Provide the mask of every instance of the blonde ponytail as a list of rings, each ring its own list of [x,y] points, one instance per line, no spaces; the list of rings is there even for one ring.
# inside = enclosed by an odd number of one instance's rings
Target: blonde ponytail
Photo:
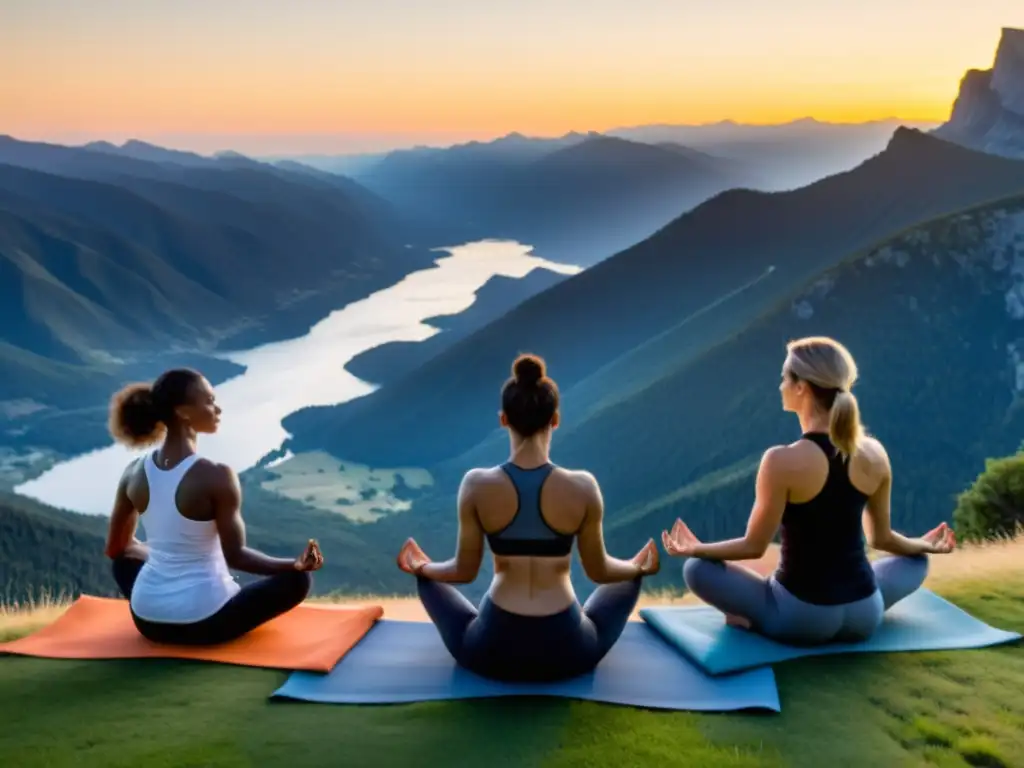
[[[831,443],[847,458],[855,453],[863,433],[858,402],[855,396],[850,391],[842,390],[836,393],[830,411],[829,434]]]

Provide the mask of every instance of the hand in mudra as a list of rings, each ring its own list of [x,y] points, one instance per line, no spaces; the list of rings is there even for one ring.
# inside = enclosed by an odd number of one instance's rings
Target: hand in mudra
[[[956,545],[955,534],[953,529],[944,522],[938,526],[925,534],[920,538],[929,545],[928,554],[944,554],[952,552]]]
[[[660,568],[660,560],[657,548],[652,538],[634,557],[631,562],[636,563],[640,568],[640,573],[644,576],[656,574]]]
[[[320,569],[324,563],[324,559],[316,539],[310,539],[304,551],[295,561],[294,566],[297,571],[315,571]]]
[[[670,532],[662,531],[662,542],[668,555],[679,557],[693,556],[696,550],[701,544],[700,540],[693,533],[678,517]]]
[[[403,571],[410,574],[417,575],[420,569],[431,561],[430,559],[413,539],[409,538],[403,545],[398,555],[397,560],[398,567]]]

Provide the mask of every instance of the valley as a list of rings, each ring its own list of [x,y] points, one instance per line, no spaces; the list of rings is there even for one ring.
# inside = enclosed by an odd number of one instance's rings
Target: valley
[[[625,558],[681,516],[701,538],[736,536],[747,522],[758,460],[767,447],[799,437],[797,424],[779,408],[777,386],[786,341],[802,335],[832,334],[850,347],[862,371],[857,393],[869,431],[886,444],[895,469],[894,525],[912,535],[950,518],[957,497],[990,458],[1016,451],[1024,425],[1024,157],[1014,149],[1016,96],[1004,72],[1019,59],[1018,33],[1008,31],[979,102],[972,74],[944,126],[789,124],[782,126],[639,126],[538,140],[514,133],[494,141],[395,151],[352,166],[347,177],[312,159],[257,160],[230,153],[207,157],[136,142],[70,147],[0,138],[0,526],[0,582],[9,601],[47,592],[112,592],[101,545],[114,482],[131,454],[108,443],[106,402],[116,388],[178,364],[199,367],[216,386],[225,414],[223,432],[201,443],[203,453],[240,471],[250,542],[270,553],[290,557],[315,535],[327,557],[317,592],[408,594],[413,585],[393,564],[399,543],[413,535],[435,559],[449,556],[456,541],[455,492],[465,470],[505,459],[508,439],[498,426],[499,389],[519,351],[542,354],[563,394],[562,423],[554,438],[554,461],[594,472],[606,500],[608,547]],[[989,109],[997,96],[1003,110],[984,139],[961,129],[979,124],[964,111]],[[652,586],[679,590],[680,569],[670,566]],[[574,560],[577,591],[584,598],[591,589]],[[465,592],[479,597],[491,564]]]
[[[452,346],[400,380],[365,397],[328,409],[306,409],[286,418],[291,450],[324,449],[339,457],[367,463],[396,462],[422,467],[446,462],[487,437],[497,425],[476,415],[494,411],[497,391],[515,354],[526,349],[548,358],[552,375],[566,394],[566,423],[614,397],[618,390],[651,382],[668,369],[695,358],[742,329],[807,281],[840,261],[905,229],[983,202],[1024,192],[1024,163],[968,150],[910,129],[898,129],[886,150],[853,169],[795,191],[770,194],[739,190],[724,193],[685,214],[647,240],[525,301],[509,313]],[[587,400],[573,401],[571,389],[600,372]],[[706,313],[700,311],[743,285],[748,289]]]
[[[739,332],[725,334],[702,351],[664,358],[660,375],[606,397],[606,403],[557,430],[553,442],[555,462],[592,471],[601,484],[608,515],[607,539],[617,555],[626,557],[681,516],[698,536],[716,539],[741,535],[753,501],[754,474],[762,452],[772,445],[799,438],[799,426],[780,408],[777,389],[786,341],[815,332],[843,339],[859,362],[862,380],[855,388],[869,431],[885,443],[894,466],[893,525],[915,535],[951,517],[957,495],[982,471],[986,458],[1015,452],[1024,426],[1020,404],[1024,317],[1021,291],[1024,286],[1024,194],[940,218],[852,254],[802,284]],[[499,435],[435,469],[436,484],[413,503],[413,511],[378,521],[379,539],[399,541],[413,534],[429,553],[446,556],[454,545],[456,524],[454,490],[465,468],[502,461],[507,449]],[[680,586],[679,570],[666,569],[655,580],[661,586]],[[563,391],[565,411],[574,414],[575,387]],[[580,577],[581,595],[590,586]]]
[[[377,209],[364,213],[370,194],[272,168],[161,163],[84,149],[0,139],[0,349],[5,372],[0,389],[0,402],[30,401],[41,407],[5,418],[3,441],[30,448],[44,444],[72,454],[103,445],[105,415],[93,411],[123,382],[150,378],[172,365],[197,365],[219,383],[244,369],[223,359],[222,351],[295,336],[333,308],[390,283],[431,262],[429,251],[407,241],[417,233],[394,214],[387,221]]]

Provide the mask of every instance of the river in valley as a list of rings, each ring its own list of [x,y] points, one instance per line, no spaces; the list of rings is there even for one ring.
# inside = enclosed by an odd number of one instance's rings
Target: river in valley
[[[400,282],[331,313],[302,336],[243,351],[226,353],[222,356],[246,367],[246,371],[215,388],[223,413],[219,433],[200,437],[199,452],[212,460],[227,463],[240,473],[280,446],[288,436],[281,423],[286,416],[305,407],[338,404],[371,392],[375,387],[345,371],[344,365],[363,351],[389,342],[425,340],[439,331],[423,322],[430,317],[458,314],[472,305],[477,291],[494,276],[521,278],[539,267],[567,275],[581,271],[578,267],[545,260],[532,254],[529,247],[513,241],[480,241],[442,250],[448,255],[438,258],[434,266],[411,273]],[[137,453],[116,444],[59,463],[42,475],[15,488],[16,492],[57,507],[90,514],[109,515],[117,482],[125,466]]]

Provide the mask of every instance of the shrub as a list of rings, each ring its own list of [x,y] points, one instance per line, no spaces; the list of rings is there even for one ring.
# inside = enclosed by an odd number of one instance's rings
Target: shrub
[[[959,495],[957,507],[953,514],[954,525],[959,537],[967,541],[978,541],[1015,535],[1024,523],[1024,449],[1013,456],[987,460],[985,469],[970,487]]]

